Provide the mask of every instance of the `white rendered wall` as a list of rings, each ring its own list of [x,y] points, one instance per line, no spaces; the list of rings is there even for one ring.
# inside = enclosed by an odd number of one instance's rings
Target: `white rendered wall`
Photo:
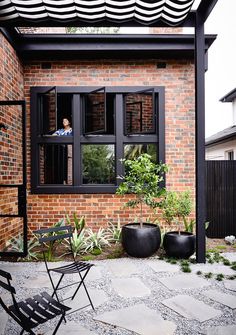
[[[236,160],[236,139],[231,141],[219,144],[217,144],[211,147],[206,148],[206,160],[225,160],[227,156],[227,152],[230,151],[234,151],[234,160]]]

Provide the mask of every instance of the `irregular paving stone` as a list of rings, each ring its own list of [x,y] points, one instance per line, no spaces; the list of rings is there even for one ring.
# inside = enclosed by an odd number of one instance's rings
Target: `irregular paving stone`
[[[174,334],[177,327],[174,323],[170,321],[166,321],[162,318],[160,313],[150,309],[143,304],[138,305],[129,307],[104,313],[98,316],[94,317],[94,320],[100,321],[106,323],[129,330],[141,335],[155,335],[159,334],[164,335],[169,335]]]
[[[214,274],[218,274],[221,273],[225,275],[234,275],[235,273],[234,269],[233,271],[229,266],[227,266],[220,264],[193,264],[195,265],[191,265],[192,272],[195,272],[200,271],[204,273],[206,273],[210,272]]]
[[[236,333],[236,325],[231,325],[227,326],[220,326],[212,327],[207,329],[207,335],[235,335]]]
[[[168,288],[172,290],[179,289],[192,289],[208,286],[211,284],[206,279],[200,278],[196,275],[188,274],[179,274],[181,275],[176,275],[172,277],[162,278],[157,279],[164,285]]]
[[[236,252],[231,252],[233,253],[222,253],[222,256],[227,259],[231,262],[236,262]]]
[[[90,271],[89,271],[87,276],[86,277],[85,281],[92,281],[97,280],[102,278],[101,267],[97,266],[94,266],[90,268]]]
[[[114,275],[120,277],[125,276],[129,276],[133,274],[135,274],[139,272],[137,267],[129,261],[128,262],[125,258],[124,262],[119,262],[112,260],[107,267],[110,272]]]
[[[4,311],[5,312],[0,312],[0,335],[4,335],[5,334],[5,330],[8,319],[8,316],[6,312]]]
[[[156,272],[179,272],[180,270],[180,266],[175,264],[170,264],[164,261],[160,260],[155,260],[157,261],[148,261],[147,264],[148,265]]]
[[[69,299],[64,301],[65,305],[72,308],[74,310],[85,306],[89,304],[89,300],[87,296],[83,287],[81,287],[73,300]],[[107,295],[103,290],[99,289],[88,289],[89,294],[93,304],[95,308],[104,303],[108,301],[109,299]],[[64,295],[64,298],[69,297],[71,297],[75,291],[75,288],[70,290],[68,293]],[[86,308],[91,309],[91,305],[90,305]]]
[[[68,322],[65,324],[61,325],[57,333],[59,335],[94,335],[98,335],[96,332],[92,331],[89,330],[83,327],[77,323],[73,322]],[[52,332],[51,330],[50,335]]]
[[[28,264],[22,263],[21,262],[17,263],[5,262],[1,262],[0,265],[1,270],[3,270],[12,274],[19,273],[19,272],[23,273],[27,271],[28,267]]]
[[[236,291],[236,281],[234,280],[224,280],[224,284],[225,288],[232,291]]]
[[[40,273],[37,277],[32,277],[27,279],[23,282],[21,284],[22,287],[31,288],[51,288],[52,286],[48,275]],[[58,278],[58,275],[57,276]]]
[[[151,293],[150,289],[146,286],[143,283],[139,278],[116,278],[111,280],[111,282],[112,286],[117,293],[121,296],[127,298],[138,297],[142,297]]]
[[[203,294],[211,299],[229,307],[233,309],[236,308],[236,296],[230,294],[226,294],[218,291],[219,290],[209,290],[203,293]]]
[[[170,308],[177,313],[189,319],[196,319],[200,321],[201,322],[214,318],[222,314],[221,312],[192,297],[187,295],[179,295],[165,300],[161,303]]]

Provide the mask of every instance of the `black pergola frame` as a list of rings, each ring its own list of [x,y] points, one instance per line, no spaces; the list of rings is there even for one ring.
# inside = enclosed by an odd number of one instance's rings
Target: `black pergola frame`
[[[205,236],[205,81],[204,77],[205,69],[205,47],[204,24],[216,4],[218,0],[201,0],[201,1],[196,11],[191,11],[183,22],[176,27],[193,27],[195,30],[195,83],[195,135],[196,179],[196,238],[197,236],[196,254],[198,263],[205,263],[205,251],[206,247]],[[161,27],[170,27],[164,22],[155,22],[145,25],[133,20],[126,22],[114,22],[104,20],[94,23],[93,21],[93,26],[131,26],[136,27],[140,26]],[[43,26],[72,26],[91,26],[90,23],[71,21],[66,24],[66,21],[60,22],[57,20],[43,21]],[[11,35],[12,31],[11,29],[5,33],[12,42],[17,43],[15,36]],[[42,22],[33,22],[29,20],[28,23],[32,26],[42,26]],[[17,20],[17,26],[26,26],[26,21]],[[10,28],[12,27],[12,22],[5,22],[2,26]]]

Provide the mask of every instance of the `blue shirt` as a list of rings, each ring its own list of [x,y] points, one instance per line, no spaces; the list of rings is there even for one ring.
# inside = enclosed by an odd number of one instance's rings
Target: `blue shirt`
[[[73,135],[73,131],[71,127],[70,129],[66,130],[64,129],[60,129],[54,132],[53,135],[66,136],[71,136]]]

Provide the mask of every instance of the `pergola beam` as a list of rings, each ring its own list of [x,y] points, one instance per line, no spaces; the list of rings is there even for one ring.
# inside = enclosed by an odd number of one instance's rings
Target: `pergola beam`
[[[200,19],[205,23],[208,17],[217,3],[219,1],[217,0],[202,0],[199,5],[197,11],[198,16],[202,18]]]

